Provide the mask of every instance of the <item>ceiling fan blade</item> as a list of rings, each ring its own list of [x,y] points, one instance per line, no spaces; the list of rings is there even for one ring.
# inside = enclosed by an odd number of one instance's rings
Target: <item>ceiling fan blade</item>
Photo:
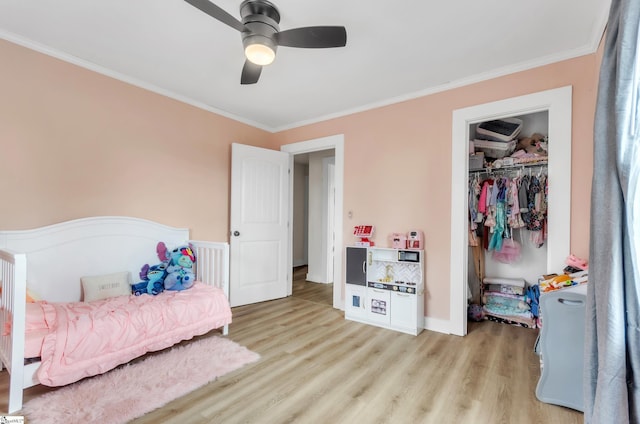
[[[216,19],[241,32],[245,30],[244,24],[231,15],[223,9],[207,0],[184,0],[188,3],[197,8]]]
[[[290,47],[313,48],[323,48],[342,47],[346,45],[346,40],[347,36],[345,27],[340,26],[317,26],[313,27],[304,27],[287,30],[275,34],[278,45]]]
[[[246,60],[243,67],[242,71],[241,80],[241,84],[245,85],[249,84],[253,84],[257,83],[261,73],[262,67],[261,65],[257,65],[253,63],[248,60]]]

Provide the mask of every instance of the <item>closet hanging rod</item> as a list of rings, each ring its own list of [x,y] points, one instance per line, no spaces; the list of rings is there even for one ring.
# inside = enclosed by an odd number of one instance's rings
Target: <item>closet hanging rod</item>
[[[548,168],[548,164],[545,160],[545,162],[539,162],[527,164],[520,164],[505,166],[498,168],[485,168],[477,170],[470,170],[469,174],[479,175],[480,174],[492,174],[508,172],[521,171],[530,170],[528,171],[536,170],[542,168]]]

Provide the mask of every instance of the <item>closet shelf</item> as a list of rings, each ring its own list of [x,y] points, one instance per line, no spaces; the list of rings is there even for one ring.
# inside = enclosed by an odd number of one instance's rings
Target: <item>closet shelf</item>
[[[533,169],[539,167],[548,167],[548,160],[536,162],[516,164],[507,166],[502,166],[498,168],[490,167],[486,167],[481,169],[475,170],[470,170],[468,174],[489,174],[504,171],[511,171],[518,170]]]

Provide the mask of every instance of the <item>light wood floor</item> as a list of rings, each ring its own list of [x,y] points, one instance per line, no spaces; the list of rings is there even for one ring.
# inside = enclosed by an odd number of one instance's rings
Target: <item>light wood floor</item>
[[[468,337],[460,337],[425,331],[416,337],[345,320],[342,312],[321,303],[293,297],[234,308],[234,316],[228,337],[260,354],[261,359],[134,421],[138,424],[237,423],[446,423],[583,423],[583,415],[573,410],[536,401],[534,393],[539,374],[538,357],[533,353],[536,331],[492,322],[470,323]],[[7,377],[4,371],[0,376],[0,406],[6,410]],[[33,388],[26,392],[26,399],[40,394],[43,389]],[[133,393],[122,396],[137,396]]]
[[[317,283],[306,281],[307,265],[293,268],[292,295],[297,298],[329,306],[333,306],[333,284]]]

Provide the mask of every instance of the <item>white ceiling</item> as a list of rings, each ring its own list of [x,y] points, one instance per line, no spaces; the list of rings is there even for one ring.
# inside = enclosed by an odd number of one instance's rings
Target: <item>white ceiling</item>
[[[62,59],[269,131],[277,131],[404,100],[525,69],[595,52],[602,35],[609,10],[609,0],[451,0],[447,1],[417,0],[394,1],[384,0],[273,0],[281,14],[280,30],[317,25],[344,25],[347,30],[347,47],[331,49],[304,49],[279,47],[275,63],[263,69],[259,83],[240,86],[240,74],[244,60],[240,33],[181,0],[1,0],[0,5],[0,37]],[[239,19],[239,0],[213,0],[216,4]]]

